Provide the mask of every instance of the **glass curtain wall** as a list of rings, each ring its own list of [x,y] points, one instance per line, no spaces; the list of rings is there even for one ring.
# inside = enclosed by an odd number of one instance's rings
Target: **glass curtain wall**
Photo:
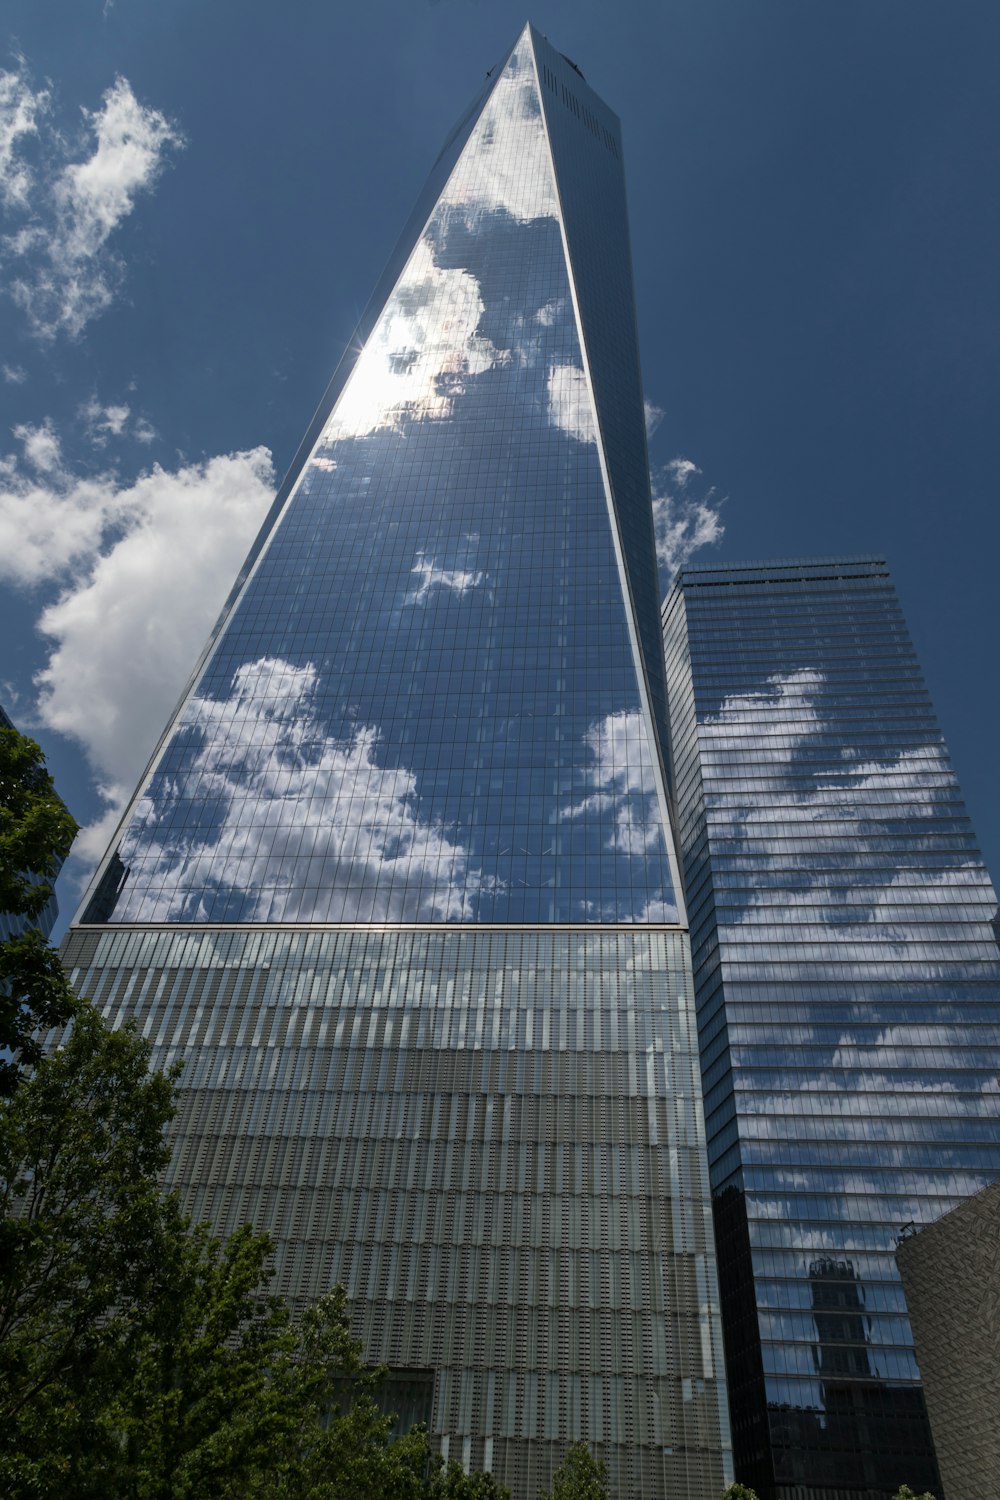
[[[664,608],[674,773],[691,933],[737,1469],[767,1500],[888,1500],[900,1484],[941,1493],[894,1250],[905,1225],[932,1221],[1000,1173],[1000,962],[991,921],[998,908],[887,569],[879,559],[683,570]]]

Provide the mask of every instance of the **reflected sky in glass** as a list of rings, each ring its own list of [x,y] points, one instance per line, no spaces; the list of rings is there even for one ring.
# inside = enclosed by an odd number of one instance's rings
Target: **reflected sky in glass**
[[[688,571],[667,609],[668,678],[700,1024],[709,1154],[718,1209],[723,1284],[752,1284],[758,1317],[741,1325],[746,1360],[763,1359],[773,1444],[788,1483],[826,1484],[838,1497],[850,1474],[850,1453],[930,1450],[919,1392],[906,1386],[919,1378],[894,1253],[902,1227],[934,1220],[1000,1172],[1000,959],[991,922],[997,902],[885,566],[862,562]]]
[[[119,849],[127,875],[111,916],[118,921],[675,921],[677,912],[598,454],[598,426],[583,361],[563,247],[557,194],[527,35],[505,66],[259,562],[172,734]]]

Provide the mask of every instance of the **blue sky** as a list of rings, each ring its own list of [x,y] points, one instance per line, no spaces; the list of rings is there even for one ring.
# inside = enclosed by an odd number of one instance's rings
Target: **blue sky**
[[[115,797],[137,778],[274,486],[291,456],[445,135],[527,17],[505,0],[275,6],[262,0],[7,0],[0,39],[0,235],[0,698],[43,743],[66,799],[88,831],[74,877],[100,849]],[[662,417],[650,443],[657,497],[680,546],[714,537],[695,561],[886,552],[989,864],[1000,868],[1000,814],[992,778],[998,738],[996,429],[1000,219],[994,182],[1000,118],[995,79],[1000,17],[995,5],[873,0],[823,5],[746,0],[604,5],[540,2],[530,16],[623,118],[645,392]],[[62,883],[64,916],[74,907],[73,868]]]

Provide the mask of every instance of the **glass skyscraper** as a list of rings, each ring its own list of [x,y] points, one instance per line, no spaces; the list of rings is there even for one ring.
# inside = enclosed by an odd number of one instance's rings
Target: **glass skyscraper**
[[[903,1228],[933,1221],[1000,1174],[1000,963],[993,927],[997,906],[885,564],[875,558],[682,570],[664,608],[673,770],[691,935],[737,1473],[766,1500],[887,1500],[901,1483],[942,1496],[895,1253]]]
[[[248,1220],[276,1236],[279,1286],[300,1303],[343,1281],[369,1358],[392,1366],[418,1406],[425,1392],[432,1434],[448,1455],[491,1469],[521,1497],[534,1497],[576,1437],[599,1443],[619,1495],[715,1500],[729,1471],[725,1395],[689,950],[667,800],[665,687],[619,126],[574,66],[528,27],[451,137],[87,896],[64,951],[79,986],[114,1023],[137,1016],[158,1063],[185,1059],[172,1177],[189,1209],[227,1231]]]

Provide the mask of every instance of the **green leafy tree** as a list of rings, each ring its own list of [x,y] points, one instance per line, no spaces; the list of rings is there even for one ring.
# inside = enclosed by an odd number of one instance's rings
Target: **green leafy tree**
[[[433,1472],[424,1492],[430,1500],[509,1500],[509,1491],[497,1482],[492,1474],[481,1472],[467,1473],[456,1460],[451,1460],[446,1464],[439,1458],[435,1458],[433,1466]]]
[[[723,1493],[721,1500],[759,1500],[755,1491],[749,1487],[737,1482],[729,1486]]]
[[[177,1211],[160,1193],[157,1179],[167,1159],[162,1130],[173,1114],[172,1081],[147,1071],[148,1047],[129,1031],[108,1032],[90,1008],[82,1007],[65,1045],[45,1058],[0,1107],[0,1491],[8,1494],[57,1492],[76,1455],[92,1449],[98,1430],[97,1415],[109,1389],[126,1376],[136,1327],[153,1301],[162,1269],[165,1234]]]
[[[397,1442],[392,1441],[393,1417],[382,1410],[375,1399],[385,1371],[365,1369],[360,1342],[350,1335],[346,1293],[338,1286],[305,1313],[295,1330],[291,1352],[272,1366],[271,1394],[282,1435],[282,1456],[270,1475],[261,1467],[248,1494],[311,1500],[367,1500],[385,1495],[386,1500],[422,1500],[429,1466],[429,1444],[425,1430],[418,1428]]]
[[[65,1024],[75,1009],[74,997],[56,953],[33,925],[52,896],[53,880],[74,839],[78,827],[56,793],[38,744],[13,730],[0,726],[0,912],[26,921],[26,929],[0,943],[0,1047],[11,1055],[0,1059],[0,1096],[11,1094],[26,1070],[36,1065],[41,1056],[38,1032]]]
[[[269,1240],[244,1228],[223,1242],[202,1226],[193,1227],[168,1209],[160,1273],[133,1339],[127,1345],[127,1376],[109,1389],[100,1417],[103,1438],[98,1477],[104,1486],[116,1479],[118,1493],[150,1500],[192,1500],[204,1496],[244,1493],[258,1473],[272,1473],[285,1453],[294,1419],[278,1377],[293,1355],[295,1342],[285,1304],[267,1293]]]
[[[917,1495],[909,1486],[904,1484],[897,1491],[893,1497],[893,1500],[935,1500],[935,1497],[929,1492],[925,1491],[921,1495]]]
[[[581,1441],[570,1447],[553,1477],[552,1489],[542,1500],[610,1500],[607,1471],[603,1462],[594,1458],[587,1443]]]
[[[225,1241],[186,1220],[158,1182],[169,1153],[163,1133],[174,1112],[172,1077],[148,1072],[149,1046],[129,1029],[108,1032],[92,1008],[82,1004],[63,1046],[49,1053],[0,1106],[0,1493],[12,1500],[106,1500],[374,1500],[508,1500],[494,1479],[432,1457],[427,1432],[419,1428],[394,1441],[393,1420],[377,1402],[384,1372],[365,1369],[360,1345],[350,1334],[346,1294],[338,1287],[294,1322],[284,1302],[268,1292],[270,1242],[244,1228]]]

